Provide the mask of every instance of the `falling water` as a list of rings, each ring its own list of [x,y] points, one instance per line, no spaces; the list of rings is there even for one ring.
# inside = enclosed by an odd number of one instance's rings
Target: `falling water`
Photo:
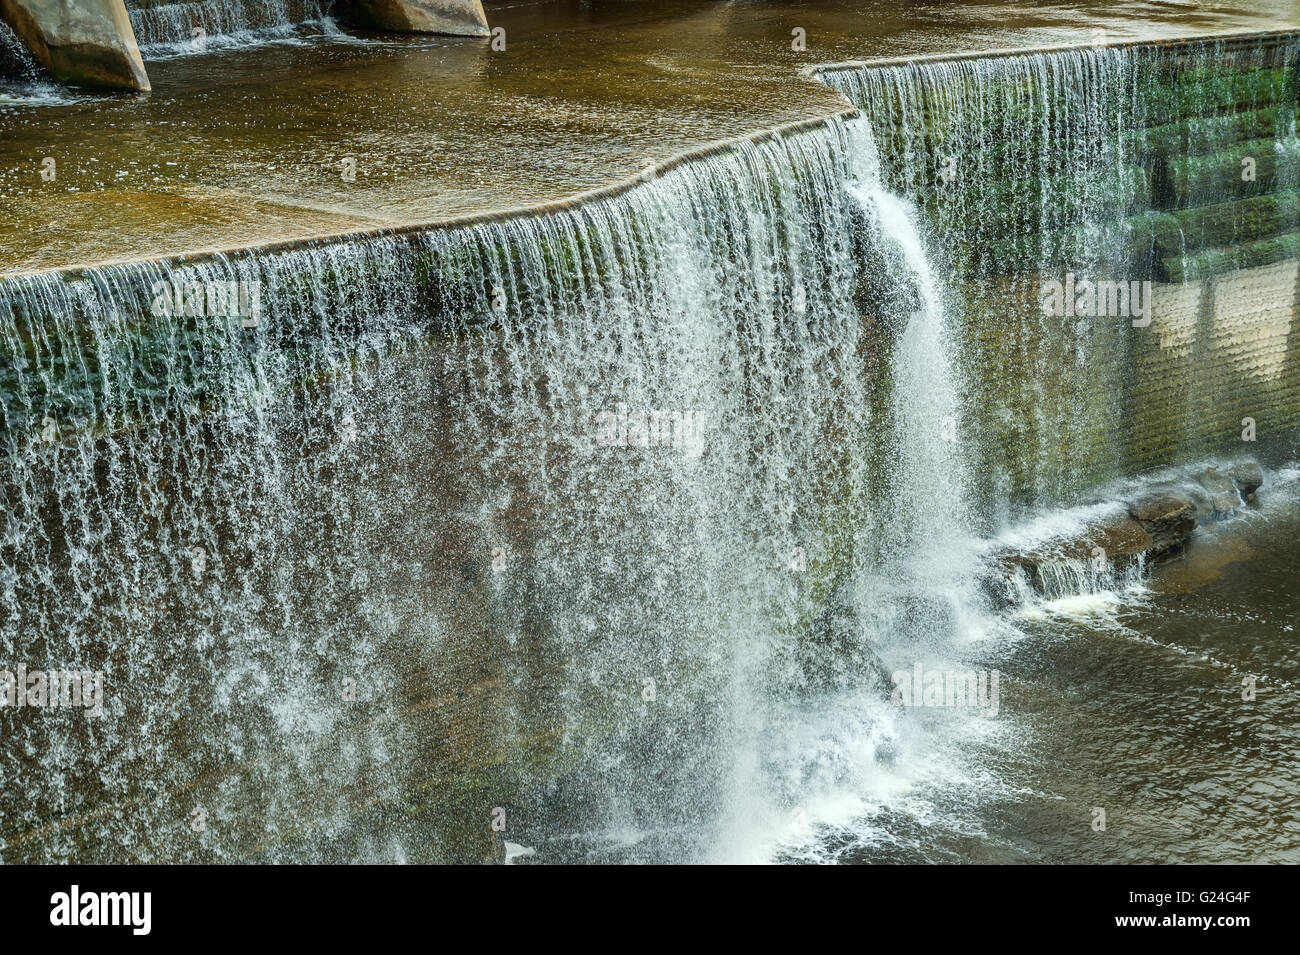
[[[958,453],[958,396],[948,358],[950,352],[946,322],[948,308],[917,225],[915,213],[904,200],[883,190],[878,183],[872,191],[855,190],[860,201],[875,209],[882,237],[899,251],[904,268],[902,274],[911,277],[916,286],[919,309],[909,316],[902,330],[894,367],[895,416],[906,437],[898,443],[902,464],[898,471],[897,508],[892,529],[895,544],[930,553],[966,529],[964,473]]]
[[[7,280],[0,301],[4,339],[5,531],[0,560],[5,654],[34,668],[70,666],[107,673],[107,715],[97,723],[64,710],[22,725],[10,772],[30,777],[31,800],[3,819],[10,857],[70,857],[86,844],[117,858],[320,858],[347,852],[418,859],[486,851],[488,809],[543,806],[578,831],[654,830],[643,857],[725,857],[738,824],[717,807],[743,804],[785,814],[802,797],[769,746],[822,688],[877,684],[859,703],[880,707],[879,669],[856,603],[862,571],[890,558],[882,529],[900,518],[890,500],[937,460],[934,413],[949,409],[942,362],[925,364],[944,331],[909,213],[880,190],[866,124],[853,121],[765,138],[683,164],[617,195],[542,216],[181,266],[133,265]],[[866,319],[854,302],[901,254],[912,270],[920,309],[878,303]],[[261,315],[214,314],[204,291],[232,281],[257,290]],[[929,450],[891,461],[873,441],[894,428],[893,448],[921,440]],[[401,806],[410,821],[379,843],[373,817]],[[92,807],[105,813],[69,830],[53,821]],[[894,363],[903,392],[891,397],[875,373]],[[445,812],[434,826],[423,794]],[[863,734],[882,732],[860,713]]]
[[[873,142],[859,144],[857,174],[848,191],[862,218],[859,230],[869,251],[859,282],[858,303],[877,351],[867,362],[877,390],[885,385],[885,399],[873,406],[868,469],[876,480],[869,507],[840,518],[855,528],[854,551],[835,581],[813,630],[822,660],[803,669],[804,694],[785,699],[768,684],[749,696],[766,700],[766,731],[759,737],[764,757],[741,790],[738,813],[747,821],[728,835],[738,850],[720,857],[730,860],[801,859],[823,861],[836,855],[834,844],[846,832],[854,844],[873,828],[867,820],[929,773],[954,774],[957,765],[928,742],[901,732],[896,708],[888,704],[893,669],[923,658],[943,665],[960,657],[961,646],[988,623],[976,585],[978,562],[966,512],[966,464],[960,445],[960,404],[949,351],[948,294],[931,265],[932,257],[915,209],[882,186]],[[765,784],[773,793],[763,802],[752,797]]]
[[[136,39],[145,55],[153,58],[201,53],[211,50],[286,41],[314,33],[337,34],[330,0],[179,0],[169,3],[156,3],[149,0],[128,0],[127,7]]]
[[[25,45],[6,22],[0,21],[0,79],[21,79],[30,80],[38,74],[38,67]]]
[[[617,860],[828,858],[840,836],[883,808],[927,825],[933,804],[893,797],[925,781],[989,791],[962,751],[998,731],[974,716],[932,732],[888,703],[893,667],[962,665],[996,622],[980,596],[976,533],[1005,517],[987,497],[1044,501],[1128,461],[1122,441],[1099,426],[1136,392],[1104,347],[1124,338],[1093,323],[1043,324],[1022,270],[1066,263],[1099,268],[1126,255],[1136,200],[1114,188],[1138,67],[1123,51],[1082,51],[974,65],[831,73],[870,114],[738,140],[582,202],[468,224],[242,254],[22,276],[0,281],[0,644],[3,668],[100,670],[106,678],[102,718],[67,707],[5,713],[4,776],[23,780],[24,803],[0,802],[4,861],[417,861],[501,857],[493,820],[504,819],[512,857]],[[951,193],[911,131],[938,137],[974,188]],[[1164,266],[1162,209],[1145,209],[1147,267]],[[998,195],[981,162],[1029,188]],[[1011,156],[974,149],[983,140],[1013,142]],[[982,81],[1000,70],[1016,81],[991,94]]]

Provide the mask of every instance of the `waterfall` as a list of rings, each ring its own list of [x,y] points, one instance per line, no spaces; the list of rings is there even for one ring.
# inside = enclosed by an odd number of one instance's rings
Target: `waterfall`
[[[867,506],[841,518],[855,527],[854,549],[834,582],[812,631],[815,651],[838,667],[804,666],[801,682],[811,692],[784,699],[771,685],[755,686],[746,699],[766,701],[748,776],[734,789],[743,823],[728,838],[734,849],[721,855],[725,861],[826,857],[818,838],[859,827],[877,799],[906,783],[890,770],[896,756],[915,756],[899,737],[897,709],[887,704],[894,665],[911,669],[919,658],[950,661],[961,652],[954,648],[982,631],[988,620],[976,587],[978,560],[967,513],[967,464],[960,445],[962,412],[950,347],[949,294],[933,268],[931,245],[912,205],[882,185],[874,142],[865,136],[856,154],[857,175],[847,189],[860,220],[857,230],[864,247],[857,301],[873,350],[866,363],[878,396],[870,423]]]
[[[897,443],[901,460],[895,499],[898,504],[891,529],[896,547],[905,546],[929,554],[967,530],[964,508],[964,466],[957,451],[959,439],[959,401],[950,361],[947,321],[949,306],[942,292],[912,210],[905,201],[878,186],[870,192],[856,188],[858,200],[874,209],[882,238],[894,245],[901,258],[904,276],[911,276],[916,286],[919,308],[907,320],[899,341],[894,370],[895,416],[902,433]]]
[[[0,284],[0,333],[11,356],[0,383],[6,444],[0,590],[6,658],[106,673],[106,717],[95,723],[63,709],[16,728],[22,772],[41,780],[29,758],[71,767],[93,750],[94,777],[33,783],[29,803],[3,821],[12,856],[66,857],[84,839],[118,859],[297,858],[333,853],[442,858],[489,838],[487,810],[550,801],[579,828],[595,819],[652,827],[669,843],[639,847],[647,857],[714,856],[733,821],[715,818],[727,793],[786,811],[798,795],[765,746],[816,688],[877,681],[868,626],[851,617],[862,571],[883,562],[897,494],[943,454],[926,435],[896,463],[874,439],[886,427],[902,449],[948,404],[922,366],[942,334],[932,281],[905,210],[879,190],[870,133],[861,121],[834,122],[744,142],[676,166],[625,191],[547,215],[184,264],[139,264],[19,277]],[[866,321],[855,302],[901,253],[914,271],[921,306],[875,307]],[[408,806],[421,792],[437,792],[453,823],[414,815],[399,845],[374,841],[373,806]],[[72,833],[50,823],[81,805],[119,808]],[[875,372],[895,362],[909,398],[897,407]],[[211,837],[170,825],[201,812]]]
[[[646,172],[637,182],[525,213],[254,251],[15,276],[0,285],[0,668],[103,674],[102,716],[40,698],[22,714],[1,709],[0,772],[24,781],[24,802],[0,804],[3,861],[443,861],[519,855],[544,837],[543,858],[647,861],[786,858],[920,775],[963,776],[951,753],[970,719],[927,737],[889,703],[892,668],[947,667],[996,626],[980,596],[980,533],[1170,452],[1190,456],[1223,440],[1210,431],[1244,410],[1295,408],[1297,362],[1256,362],[1253,332],[1225,347],[1216,284],[1195,276],[1258,269],[1284,289],[1294,113],[1286,114],[1294,44],[1142,59],[1134,50],[1086,50],[821,72],[863,111],[743,138]],[[1148,280],[1193,301],[1177,327],[1163,310],[1145,338],[1132,323],[1045,315],[1038,305],[1044,279],[1065,272]],[[1232,193],[1212,164],[1184,163],[1170,143],[1227,153],[1271,130],[1283,142],[1260,167],[1262,193]],[[1108,585],[1082,564],[1053,570],[1052,595]],[[1204,209],[1262,198],[1271,214],[1223,218]],[[1193,111],[1202,95],[1235,109]],[[1222,411],[1197,402],[1218,385]]]
[[[129,0],[127,7],[135,35],[143,53],[153,58],[201,53],[212,50],[287,41],[311,32],[338,33],[331,16],[332,4],[327,0],[179,0],[169,3],[155,3],[148,0]]]

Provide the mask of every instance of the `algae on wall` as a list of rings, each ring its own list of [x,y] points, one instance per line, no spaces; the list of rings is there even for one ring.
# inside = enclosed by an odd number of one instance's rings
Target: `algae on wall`
[[[1240,448],[1243,417],[1253,408],[1271,424],[1250,451],[1276,457],[1292,454],[1300,416],[1290,358],[1295,312],[1300,205],[1297,201],[1300,43],[1292,33],[1234,42],[1212,40],[1009,54],[995,59],[955,59],[826,69],[817,74],[864,110],[876,131],[886,181],[926,210],[932,246],[958,278],[967,429],[980,441],[978,484],[987,513],[1004,514],[1069,499],[1097,483],[1150,467]],[[1152,324],[1134,327],[1128,315],[1064,317],[1044,314],[1039,302],[1046,283],[1068,278],[1151,283]]]

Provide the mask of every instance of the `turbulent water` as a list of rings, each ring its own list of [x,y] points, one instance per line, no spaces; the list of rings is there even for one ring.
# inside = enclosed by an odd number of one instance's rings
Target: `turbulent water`
[[[1058,596],[1122,603],[1145,578],[1074,581],[996,613],[984,586],[984,536],[1005,523],[981,496],[1028,486],[1023,507],[1096,479],[1100,469],[1035,441],[1029,476],[987,449],[969,322],[969,277],[987,266],[952,261],[943,202],[900,179],[899,148],[874,115],[744,140],[577,207],[461,228],[348,240],[181,265],[132,264],[0,282],[0,514],[0,667],[103,672],[103,715],[68,706],[4,713],[3,774],[23,781],[23,798],[0,801],[4,861],[426,861],[497,856],[543,860],[686,861],[1008,859],[1078,854],[1091,792],[1076,779],[1036,780],[1032,768],[1053,700],[1024,645],[1060,638]],[[986,691],[995,666],[1011,674],[1004,695],[958,711],[892,705],[894,672],[969,670]],[[1127,74],[1126,56],[1089,51],[1034,63],[1023,106],[1032,109],[1037,83],[1093,90]],[[1072,388],[1105,353],[1085,352],[1000,383],[1014,396],[1049,378]],[[1080,214],[1100,216],[1089,185],[1116,157],[1081,160]],[[1115,107],[1080,94],[1084,125]]]
[[[38,67],[23,43],[8,24],[0,20],[0,79],[31,79],[38,73]]]
[[[72,91],[53,81],[36,60],[28,48],[7,23],[0,21],[0,120],[11,109],[28,109],[32,107],[61,105],[73,102],[87,94]]]
[[[135,37],[145,55],[153,58],[204,53],[212,50],[294,40],[313,33],[339,35],[331,16],[332,4],[326,0],[181,0],[169,4],[129,0],[127,7]]]

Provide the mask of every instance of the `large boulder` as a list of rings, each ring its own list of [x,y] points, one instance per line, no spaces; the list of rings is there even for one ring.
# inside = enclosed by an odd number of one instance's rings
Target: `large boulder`
[[[1177,497],[1185,499],[1191,504],[1193,515],[1198,521],[1211,521],[1215,515],[1214,497],[1204,486],[1194,479],[1187,479],[1176,484],[1154,489],[1161,493],[1170,493]]]
[[[1187,496],[1171,489],[1154,489],[1128,502],[1130,516],[1140,524],[1152,540],[1151,554],[1154,558],[1166,555],[1180,548],[1197,526],[1196,508],[1192,500]]]
[[[123,0],[0,0],[0,16],[28,46],[36,59],[56,79],[76,85],[113,89],[147,91],[150,85]]]
[[[1213,468],[1206,468],[1197,475],[1197,481],[1211,496],[1215,513],[1220,516],[1229,514],[1239,508],[1242,502],[1234,482],[1230,477]]]
[[[489,36],[491,32],[480,0],[344,0],[340,12],[346,19],[360,26],[397,32],[413,32],[463,36]]]

